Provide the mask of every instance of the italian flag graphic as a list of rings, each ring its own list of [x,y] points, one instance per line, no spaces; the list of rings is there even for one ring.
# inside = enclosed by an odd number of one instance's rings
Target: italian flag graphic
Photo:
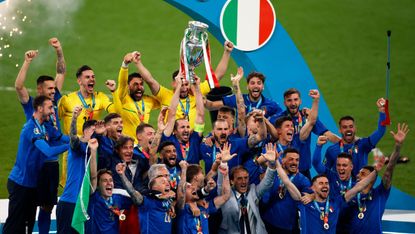
[[[220,20],[222,33],[225,39],[231,41],[238,50],[247,51],[255,50],[263,46],[272,36],[276,23],[276,18],[274,8],[269,0],[230,0],[224,4],[221,14],[221,18]]]

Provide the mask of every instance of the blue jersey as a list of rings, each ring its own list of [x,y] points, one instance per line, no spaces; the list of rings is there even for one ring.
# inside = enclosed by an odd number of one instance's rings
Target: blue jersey
[[[261,207],[264,207],[262,214],[262,219],[275,227],[282,229],[288,230],[292,230],[296,227],[297,215],[297,202],[293,200],[291,196],[282,183],[279,177],[275,177],[273,187],[263,195],[261,202]],[[296,173],[298,174],[288,175],[293,184],[297,187],[300,192],[312,193],[309,187],[311,186],[309,179],[300,173]]]
[[[103,197],[100,195],[99,191],[95,191],[90,197],[88,208],[88,212],[90,219],[86,223],[86,234],[119,234],[119,217],[109,208],[114,206],[111,203],[112,197],[109,201],[105,201]]]
[[[337,156],[343,152],[351,154],[353,159],[353,169],[352,173],[355,177],[362,167],[368,165],[368,155],[372,149],[373,149],[383,136],[387,127],[381,125],[381,123],[385,118],[385,114],[380,112],[378,127],[376,131],[372,133],[369,137],[365,138],[361,138],[351,144],[347,144],[341,141],[329,147],[326,152],[325,159],[325,165],[329,168],[335,168],[336,164]]]
[[[86,165],[88,159],[86,150],[87,146],[87,143],[79,141],[79,144],[74,147],[69,149],[68,154],[68,160],[67,179],[65,187],[62,195],[60,200],[71,203],[76,203],[81,187],[83,178],[85,173]]]
[[[292,144],[300,151],[301,158],[300,156],[299,170],[302,171],[309,170],[311,167],[311,150],[310,146],[311,142],[311,133],[306,140],[302,141],[300,139],[300,131],[307,121],[307,116],[303,115],[300,109],[297,116],[292,116],[286,111],[279,114],[273,116],[268,119],[273,123],[279,118],[283,116],[287,116],[291,117],[293,122],[295,131],[294,132],[294,136]],[[328,130],[321,121],[317,118],[316,122],[312,129],[313,133],[318,136],[323,134],[328,131]]]
[[[265,110],[265,117],[267,118],[271,116],[279,113],[283,111],[282,110],[278,103],[272,100],[261,95],[259,101],[255,102],[251,102],[248,94],[242,94],[246,108],[246,114],[250,113],[252,110],[256,109],[260,109]],[[233,108],[237,108],[236,100],[236,96],[234,94],[230,95],[229,95],[222,98],[222,101],[225,106],[228,106]]]
[[[142,234],[165,233],[171,233],[172,227],[172,218],[169,213],[170,202],[168,200],[164,200],[153,198],[149,196],[144,196],[143,203],[139,205],[139,215],[141,232]]]
[[[200,159],[200,145],[202,141],[202,137],[198,133],[193,131],[189,136],[189,140],[187,144],[180,143],[176,136],[172,135],[168,137],[163,134],[161,140],[161,142],[166,141],[170,141],[174,143],[176,149],[177,157],[177,162],[179,162],[183,160],[185,160],[190,164],[198,164]]]
[[[247,143],[248,137],[243,137],[245,138],[241,138],[230,140],[228,140],[228,142],[231,146],[230,153],[231,155],[235,153],[238,154],[228,162],[229,170],[238,165],[242,165],[242,164],[245,160],[242,156],[249,152],[248,141]],[[200,147],[201,155],[202,159],[205,163],[205,170],[206,174],[210,171],[214,161],[216,160],[216,156],[219,152],[220,154],[220,149],[214,144],[212,147],[207,145],[203,142]]]
[[[385,208],[386,203],[390,193],[390,189],[386,189],[381,182],[376,188],[371,190],[368,194],[363,194],[359,195],[352,199],[350,203],[352,207],[351,218],[351,233],[365,233],[363,234],[372,233],[382,233],[382,218]],[[364,216],[362,219],[357,218],[360,212],[359,209],[358,199],[360,195],[360,205],[362,208],[365,207]]]
[[[208,219],[210,214],[215,213],[217,210],[212,199],[209,203],[207,210],[205,207],[199,206],[198,207],[200,210],[201,215],[197,217],[193,216],[193,212],[191,210],[189,205],[185,203],[184,209],[179,211],[177,223],[177,233],[184,234],[209,234],[209,224]]]
[[[48,135],[54,135],[55,128],[49,128],[43,124],[39,125],[36,120],[32,117],[26,123],[21,131],[17,155],[15,164],[9,176],[9,179],[22,186],[33,188],[37,186],[37,181],[39,172],[44,161],[50,159],[58,154],[62,153],[68,149],[68,144],[64,144],[59,146],[50,147],[46,140]]]
[[[341,209],[346,203],[342,196],[333,196],[333,198],[330,197],[329,201],[328,222],[329,227],[326,230],[323,226],[324,222],[321,218],[322,212],[325,212],[327,203],[325,202],[311,202],[305,205],[300,202],[298,203],[298,207],[300,211],[300,225],[302,234],[314,234],[329,233],[336,234],[336,227],[338,220],[339,214]],[[316,207],[317,204],[318,210]]]
[[[269,139],[270,138],[267,138],[258,143],[257,145],[250,149],[248,153],[247,154],[242,156],[245,161],[243,163],[244,169],[245,167],[248,171],[249,175],[249,181],[250,183],[259,184],[261,180],[260,178],[261,174],[265,173],[267,166],[257,165],[255,161],[263,152],[264,146],[268,143]]]
[[[98,160],[97,164],[98,170],[102,169],[106,169],[110,170],[111,168],[112,157],[114,153],[114,151],[115,141],[108,137],[103,135],[97,134],[94,133],[92,137],[93,137],[97,139],[99,144],[98,151]]]

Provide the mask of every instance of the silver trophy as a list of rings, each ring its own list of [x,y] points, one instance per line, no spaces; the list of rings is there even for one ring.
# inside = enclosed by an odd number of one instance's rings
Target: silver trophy
[[[204,23],[197,21],[190,21],[188,24],[188,28],[185,29],[184,44],[184,55],[183,53],[184,58],[187,62],[188,66],[188,71],[185,72],[189,74],[188,79],[190,83],[195,83],[194,78],[195,72],[194,74],[194,69],[202,63],[204,57],[203,50],[203,40],[207,44],[208,35],[207,31],[208,25]]]

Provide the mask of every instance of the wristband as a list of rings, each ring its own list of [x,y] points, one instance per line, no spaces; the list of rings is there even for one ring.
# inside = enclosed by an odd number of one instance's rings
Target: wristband
[[[194,126],[194,131],[199,133],[203,133],[205,125],[206,124],[199,124],[195,123]]]
[[[128,68],[128,64],[126,64],[123,60],[121,67],[122,65],[122,68]]]

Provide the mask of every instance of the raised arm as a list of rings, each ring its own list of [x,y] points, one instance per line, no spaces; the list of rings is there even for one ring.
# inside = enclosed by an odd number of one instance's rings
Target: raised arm
[[[306,124],[301,128],[300,133],[300,139],[301,141],[305,141],[309,136],[316,122],[318,114],[319,102],[320,95],[318,90],[314,89],[316,90],[310,90],[309,92],[309,96],[313,99],[312,108],[307,120]]]
[[[154,137],[149,148],[150,159],[149,160],[149,164],[152,165],[156,163],[157,163],[157,150],[159,146],[163,131],[165,130],[167,126],[164,122],[167,112],[168,108],[167,107],[163,107],[160,112],[158,118],[158,127]]]
[[[259,123],[259,129],[257,133],[255,134],[251,134],[248,138],[248,147],[251,148],[252,148],[262,140],[266,138],[266,134],[267,134],[265,122],[264,112],[261,110],[256,110],[252,111],[255,112],[254,115],[255,121]]]
[[[65,62],[63,50],[59,40],[56,38],[53,38],[49,39],[49,44],[55,49],[57,57],[56,68],[56,75],[55,80],[56,88],[60,91],[61,91],[63,86],[66,72],[66,64]]]
[[[375,181],[375,180],[377,176],[377,170],[373,170],[369,175],[360,181],[351,189],[346,192],[344,196],[345,201],[348,202],[358,193],[360,192],[368,186],[371,182]]]
[[[88,141],[88,146],[90,149],[90,174],[91,188],[92,186],[90,193],[91,195],[94,191],[95,192],[97,185],[97,149],[99,145],[97,139],[93,138]]]
[[[223,78],[227,70],[229,61],[231,53],[234,47],[234,45],[229,41],[225,41],[224,46],[224,52],[220,61],[215,71],[216,76],[219,81]]]
[[[167,122],[167,126],[165,130],[164,131],[164,135],[168,137],[171,136],[172,132],[173,132],[174,124],[176,117],[175,118],[176,115],[177,107],[180,100],[180,89],[182,85],[183,81],[183,75],[179,73],[175,78],[177,86],[173,95],[169,108]]]
[[[196,112],[195,127],[194,131],[196,132],[201,136],[203,135],[204,127],[205,122],[204,121],[205,113],[203,101],[203,96],[200,89],[200,78],[196,76],[195,77],[195,83],[196,84],[192,85],[194,90],[196,102]]]
[[[327,143],[327,137],[326,137],[322,135],[318,137],[317,144],[315,148],[312,160],[313,167],[314,167],[318,174],[321,174],[326,172],[326,168],[322,162],[321,158],[321,154],[322,146]]]
[[[301,193],[298,189],[292,182],[287,175],[285,171],[282,167],[278,159],[277,158],[276,163],[277,172],[282,182],[285,186],[290,194],[293,200],[300,201],[301,199]]]
[[[80,141],[79,137],[77,135],[77,120],[82,110],[82,106],[76,106],[73,111],[72,119],[71,122],[69,135],[70,139],[70,147],[73,149],[77,149],[75,148],[79,147]]]
[[[159,92],[160,86],[160,84],[155,80],[150,72],[143,64],[141,58],[141,54],[140,52],[136,52],[134,56],[133,61],[135,63],[139,73],[140,73],[143,79],[147,84],[150,88],[151,91],[153,95],[155,95]]]
[[[26,104],[29,100],[29,94],[24,84],[26,79],[28,69],[29,69],[30,64],[34,58],[38,55],[38,51],[36,50],[30,50],[25,53],[25,59],[23,64],[16,78],[15,83],[15,89],[17,93],[19,100],[22,104]]]
[[[391,186],[391,182],[394,169],[398,159],[400,155],[400,150],[403,143],[409,130],[408,125],[404,123],[400,124],[399,122],[398,124],[398,128],[396,133],[392,132],[394,131],[389,132],[393,135],[395,141],[395,145],[394,150],[390,158],[390,160],[383,175],[382,180],[383,185],[385,189],[389,189]]]
[[[133,186],[126,176],[125,177],[126,164],[124,163],[118,163],[116,166],[116,171],[117,173],[120,177],[122,181],[123,186],[126,190],[130,196],[135,205],[140,205],[143,203],[143,199],[144,199],[141,193],[135,190]]]
[[[184,208],[186,195],[186,190],[188,186],[192,186],[186,182],[187,178],[186,177],[188,163],[184,160],[183,160],[179,162],[179,165],[181,169],[181,175],[180,180],[177,191],[177,207],[181,210]]]
[[[376,103],[377,106],[379,111],[379,115],[378,128],[369,136],[370,142],[374,147],[381,139],[385,133],[386,131],[386,126],[382,126],[381,122],[385,119],[386,115],[385,114],[385,109],[384,105],[386,102],[384,98],[379,98]]]
[[[124,97],[128,95],[129,91],[128,88],[128,66],[133,60],[134,56],[138,56],[134,53],[139,53],[137,52],[131,52],[133,53],[128,53],[124,56],[119,73],[118,78],[118,84],[117,93],[120,100],[123,100]]]
[[[261,155],[265,158],[264,159],[268,162],[268,165],[265,176],[261,181],[256,187],[256,193],[259,198],[261,198],[264,193],[269,189],[272,187],[274,181],[276,168],[276,163],[279,156],[277,152],[276,145],[272,144],[273,143],[268,143],[266,146],[266,153]]]
[[[215,197],[213,202],[214,202],[216,209],[218,209],[229,200],[231,193],[229,177],[228,172],[229,171],[227,163],[226,164],[222,164],[219,168],[220,173],[222,178],[221,179],[221,189],[218,194],[220,195],[216,197]],[[219,176],[218,178],[218,185],[219,183]]]
[[[243,68],[239,66],[237,73],[234,77],[231,73],[231,80],[233,89],[235,94],[236,100],[238,117],[237,122],[237,129],[240,136],[243,137],[246,135],[246,124],[245,120],[246,114],[246,109],[244,101],[241,90],[240,89],[240,81],[242,78],[244,74]]]

